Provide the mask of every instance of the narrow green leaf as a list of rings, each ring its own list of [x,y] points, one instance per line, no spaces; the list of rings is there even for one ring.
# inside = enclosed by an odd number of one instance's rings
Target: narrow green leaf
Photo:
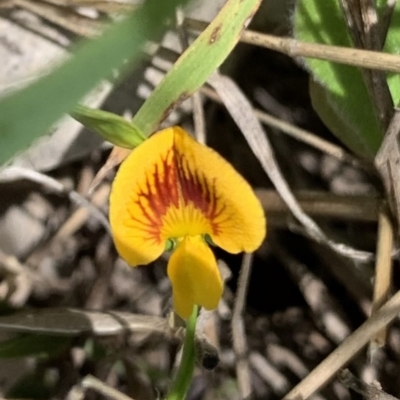
[[[152,134],[176,105],[193,94],[222,63],[230,53],[238,41],[247,22],[257,10],[261,2],[260,0],[228,0],[217,16],[192,44],[182,55],[168,72],[131,121],[146,135]]]
[[[102,79],[110,76],[113,69],[123,66],[125,71],[138,59],[142,46],[146,39],[156,37],[163,29],[163,21],[172,14],[177,5],[182,4],[186,0],[171,0],[167,1],[151,0],[146,0],[140,9],[124,20],[110,27],[99,39],[83,43],[76,51],[74,56],[54,72],[23,90],[0,101],[0,164],[6,161],[18,151],[27,147],[33,140],[47,131],[54,122],[67,112],[95,85]]]
[[[109,141],[115,145],[126,148],[130,148],[135,147],[144,141],[146,137],[133,124],[116,114],[102,110],[89,108],[82,105],[76,107],[70,115],[86,127],[91,129],[101,135],[104,139]]]
[[[58,354],[65,349],[70,346],[72,338],[67,337],[31,334],[29,335],[20,335],[8,340],[0,342],[0,358],[9,358],[33,356],[48,356]]]
[[[310,71],[315,82],[311,84],[311,91],[313,106],[328,128],[354,152],[366,158],[373,159],[381,143],[383,135],[381,131],[362,77],[361,71],[354,67],[337,64],[325,61],[307,58],[305,62]],[[302,41],[351,47],[352,44],[337,0],[300,0],[295,11],[294,26],[295,37]]]

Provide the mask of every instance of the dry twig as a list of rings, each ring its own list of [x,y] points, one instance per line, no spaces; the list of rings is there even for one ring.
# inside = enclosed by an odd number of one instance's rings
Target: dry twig
[[[322,328],[328,338],[337,344],[341,343],[350,333],[350,329],[346,321],[345,313],[337,302],[330,294],[326,285],[302,264],[295,259],[282,248],[276,245],[275,250],[280,259],[282,259],[284,265],[302,293],[305,300],[311,309],[316,320],[316,325]]]
[[[67,400],[84,400],[87,389],[91,389],[104,396],[113,400],[133,400],[132,398],[117,390],[107,385],[100,380],[91,375],[87,375],[80,383],[72,388],[67,397]]]
[[[290,388],[290,384],[287,378],[277,369],[264,357],[259,353],[251,352],[249,356],[249,362],[252,369],[266,382],[268,386],[272,388],[273,392],[278,396],[282,396]]]
[[[72,9],[60,5],[46,4],[42,2],[30,0],[13,0],[14,4],[22,8],[26,9],[55,24],[71,32],[80,36],[91,38],[99,35],[106,25],[99,21],[89,18],[77,13]]]
[[[375,165],[381,176],[391,211],[396,218],[397,226],[400,226],[400,170],[398,167],[400,163],[400,150],[398,140],[400,129],[400,109],[396,109],[390,124],[385,135],[383,142],[375,158]]]
[[[25,179],[35,182],[60,195],[67,195],[71,201],[80,206],[84,206],[91,214],[94,217],[103,225],[107,232],[111,233],[110,227],[107,219],[104,214],[87,200],[74,190],[70,190],[56,180],[46,175],[30,169],[13,166],[12,167],[8,167],[0,171],[0,182],[11,182],[16,180]]]
[[[342,148],[306,130],[297,127],[289,123],[278,118],[274,117],[263,111],[255,108],[254,112],[257,117],[263,124],[276,128],[291,137],[315,148],[326,154],[330,155],[342,161],[350,164],[354,166],[369,170],[371,170],[371,166],[365,164],[365,163],[353,156]],[[222,103],[220,96],[213,90],[207,87],[203,87],[199,90],[209,98],[216,102]]]
[[[305,213],[320,218],[332,218],[350,221],[376,222],[378,219],[380,198],[372,196],[343,196],[321,191],[294,191],[293,193]],[[262,205],[268,212],[269,223],[274,223],[274,218],[284,214],[286,222],[286,215],[290,210],[277,191],[268,189],[256,189],[255,192]]]
[[[382,328],[387,326],[392,320],[396,318],[400,311],[400,291],[399,291],[386,303],[354,332],[305,378],[286,395],[283,400],[291,400],[306,399],[321,388],[368,343],[369,340],[379,332]]]
[[[107,235],[105,235],[97,246],[96,253],[96,261],[98,274],[86,299],[85,306],[86,309],[95,310],[101,310],[105,307],[107,299],[107,294],[109,289],[112,272],[114,271],[115,259],[110,251],[111,247],[111,238]]]
[[[364,396],[365,400],[398,400],[398,398],[394,397],[375,387],[367,384],[354,376],[348,369],[344,369],[338,373],[338,378],[341,383],[348,388]]]
[[[251,253],[243,255],[243,262],[242,262],[235,303],[234,306],[231,324],[233,343],[233,347],[236,359],[236,369],[239,391],[242,399],[250,399],[252,395],[251,377],[248,358],[248,353],[245,329],[243,318],[245,310],[247,292],[251,271],[253,257]]]
[[[382,207],[379,217],[377,252],[376,262],[372,312],[376,312],[387,300],[390,294],[392,271],[392,252],[394,235],[392,223],[386,209]],[[371,359],[373,358],[375,351],[385,345],[386,337],[386,329],[383,329],[371,341],[369,350]]]
[[[394,54],[336,46],[302,42],[291,38],[279,37],[252,31],[247,29],[243,33],[240,41],[246,43],[267,48],[273,50],[278,51],[293,58],[300,57],[307,57],[330,61],[348,65],[385,71],[400,72],[400,56]],[[207,23],[200,21],[187,18],[185,22],[189,28],[198,31],[202,31],[207,25]]]

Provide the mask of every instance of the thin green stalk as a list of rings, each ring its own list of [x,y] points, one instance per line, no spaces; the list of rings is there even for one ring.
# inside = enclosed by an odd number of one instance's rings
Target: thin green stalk
[[[170,392],[167,396],[166,400],[184,400],[191,383],[195,364],[195,333],[198,311],[198,306],[195,305],[191,315],[186,325],[186,331],[181,362],[176,376],[172,384]]]

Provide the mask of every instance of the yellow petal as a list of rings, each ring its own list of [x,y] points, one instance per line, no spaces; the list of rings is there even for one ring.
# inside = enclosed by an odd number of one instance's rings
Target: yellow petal
[[[211,149],[198,143],[180,127],[172,127],[156,133],[135,149],[122,164],[114,181],[110,199],[110,221],[116,246],[121,256],[131,265],[147,264],[162,254],[166,239],[209,234],[217,245],[232,253],[255,250],[261,243],[265,235],[266,224],[264,214],[260,204],[249,185],[234,169],[231,165]]]
[[[223,292],[223,282],[214,256],[212,252],[201,236],[186,236],[178,245],[176,249],[171,256],[168,265],[168,275],[172,283],[174,308],[178,315],[185,319],[189,318],[195,304],[202,306],[207,310],[211,310],[216,308]]]
[[[179,196],[176,192],[175,177],[175,169],[171,168],[172,158],[171,149],[173,145],[173,134],[165,135],[156,134],[149,138],[135,149],[122,163],[114,180],[110,196],[110,205],[109,216],[115,245],[120,255],[132,266],[147,264],[159,257],[165,249],[165,241],[159,236],[162,223],[161,218],[170,203],[177,202]]]
[[[210,229],[202,233],[208,233],[212,238],[215,244],[229,252],[236,253],[243,251],[248,252],[256,250],[261,244],[266,234],[266,219],[261,205],[250,186],[240,174],[225,160],[217,153],[211,149],[198,143],[182,129],[174,126],[174,143],[177,162],[179,166],[178,170],[184,198],[192,199],[197,208],[201,210],[209,222]]]

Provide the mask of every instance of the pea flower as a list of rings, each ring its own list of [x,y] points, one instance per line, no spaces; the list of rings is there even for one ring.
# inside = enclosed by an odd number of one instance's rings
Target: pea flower
[[[115,245],[121,257],[131,266],[145,265],[157,259],[171,242],[177,244],[168,262],[167,272],[172,284],[174,309],[178,315],[185,319],[189,317],[195,304],[202,306],[208,310],[216,308],[223,292],[223,282],[214,256],[206,241],[207,237],[211,238],[213,243],[230,253],[251,252],[259,247],[266,234],[266,223],[263,210],[251,187],[232,166],[213,150],[197,142],[182,128],[175,126],[156,133],[139,145],[120,166],[112,187],[110,198],[110,221]]]

